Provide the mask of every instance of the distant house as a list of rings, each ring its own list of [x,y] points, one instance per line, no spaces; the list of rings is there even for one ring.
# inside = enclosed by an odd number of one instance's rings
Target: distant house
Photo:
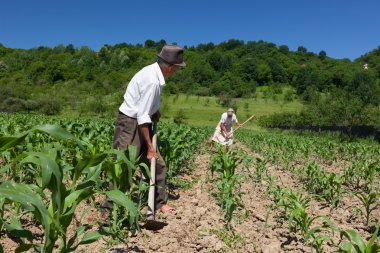
[[[366,62],[363,66],[364,69],[368,69],[368,64]]]

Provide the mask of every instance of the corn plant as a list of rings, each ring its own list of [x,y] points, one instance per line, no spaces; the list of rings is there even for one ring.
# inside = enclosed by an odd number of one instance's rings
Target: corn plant
[[[170,128],[166,125],[162,125],[159,130],[160,145],[160,151],[163,158],[168,168],[167,179],[169,183],[173,183],[173,178],[178,175],[188,172],[194,158],[194,152],[198,150],[201,143],[209,133],[206,129],[190,127],[183,125],[174,128]]]
[[[77,205],[78,199],[74,200],[75,197],[80,198],[84,198],[77,192],[68,196],[65,200],[64,206],[65,210],[62,215],[55,214],[51,203],[46,208],[44,201],[35,191],[31,185],[11,183],[5,183],[0,186],[0,192],[8,202],[12,203],[16,202],[22,205],[26,212],[33,214],[33,216],[42,226],[44,234],[44,241],[40,243],[35,242],[32,232],[22,227],[20,221],[11,217],[9,221],[4,221],[4,226],[9,233],[27,240],[20,246],[16,250],[16,252],[23,252],[32,248],[39,252],[53,252],[54,246],[57,239],[60,239],[60,252],[72,252],[76,250],[79,245],[91,243],[97,240],[101,237],[100,233],[96,231],[85,233],[91,227],[85,226],[78,227],[76,233],[70,238],[66,238],[67,227],[71,222],[73,215],[73,209],[66,206],[69,205]],[[82,237],[78,243],[75,243],[80,235]]]
[[[267,169],[266,167],[267,161],[263,160],[259,158],[256,158],[255,175],[257,179],[261,182],[263,180],[264,174],[267,174]]]
[[[241,202],[241,197],[243,193],[239,190],[238,186],[238,182],[239,178],[236,176],[234,176],[229,179],[225,178],[224,178],[217,184],[218,190],[217,198],[219,203],[220,203],[221,208],[225,211],[225,219],[227,223],[227,228],[231,230],[231,222],[234,216],[233,217],[235,210],[239,207],[244,207],[242,200]]]
[[[218,153],[211,157],[210,167],[212,174],[217,172],[221,180],[217,184],[218,189],[217,198],[219,203],[221,207],[225,212],[225,219],[227,223],[227,228],[231,230],[231,222],[233,218],[233,214],[237,207],[243,207],[243,202],[242,204],[241,197],[242,193],[239,189],[240,184],[239,182],[240,178],[235,172],[237,166],[243,161],[235,152],[225,153],[220,149]]]
[[[369,193],[373,188],[377,173],[380,171],[380,168],[376,162],[370,162],[366,160],[363,160],[353,164],[349,167],[344,169],[344,181],[347,186],[354,189],[354,190],[361,189]]]
[[[303,172],[302,170],[303,175],[302,178],[306,188],[308,191],[319,196],[324,199],[330,203],[332,207],[337,207],[341,200],[345,189],[342,188],[343,180],[340,176],[335,173],[327,173],[322,169],[314,162],[309,164]]]
[[[283,153],[281,158],[283,162],[285,169],[285,170],[289,170],[291,161],[293,157],[293,153],[291,152],[286,152],[288,153]]]
[[[362,193],[357,193],[355,194],[362,204],[364,210],[361,210],[362,214],[363,212],[365,216],[365,225],[368,226],[370,221],[371,215],[372,212],[377,209],[377,208],[380,204],[380,195],[375,192],[366,193],[364,192],[360,192]]]
[[[0,231],[4,230],[3,229],[4,219],[4,212],[5,198],[1,197],[0,198]]]
[[[344,184],[349,188],[354,189],[359,189],[362,178],[362,173],[361,166],[358,164],[352,164],[351,166],[344,168],[343,173]]]
[[[311,239],[313,239],[311,243],[311,252],[315,252],[312,250],[314,249],[316,253],[324,253],[326,252],[324,248],[323,249],[323,244],[327,242],[331,242],[332,240],[332,238],[326,235],[318,234],[316,236]]]
[[[377,172],[380,171],[380,167],[377,162],[371,163],[367,161],[364,162],[363,171],[364,189],[367,192],[371,191],[372,187],[373,187],[374,181],[376,178]]]
[[[370,239],[366,244],[358,232],[354,230],[345,230],[340,232],[340,234],[341,240],[346,239],[349,241],[344,242],[342,246],[336,244],[337,250],[336,252],[343,253],[375,253],[380,251],[380,244],[376,242],[376,240],[378,236],[379,227],[378,226],[374,233]]]
[[[76,206],[85,201],[89,203],[94,202],[94,195],[103,195],[113,203],[110,216],[105,225],[101,223],[101,232],[122,240],[126,231],[132,229],[138,229],[138,221],[142,215],[140,211],[146,203],[148,184],[143,180],[142,169],[149,176],[147,167],[139,163],[132,148],[122,151],[117,151],[110,149],[114,129],[112,120],[72,119],[34,115],[0,114],[0,184],[9,181],[13,184],[27,185],[45,204],[45,208],[49,211],[50,219],[54,233],[49,233],[50,242],[57,238],[55,245],[59,244],[61,252],[72,250],[77,246],[78,239],[67,238],[65,231],[65,226],[70,223],[71,216],[67,213],[74,213]],[[173,177],[181,173],[186,173],[190,168],[194,153],[210,132],[208,128],[201,128],[160,124],[159,134],[161,138],[167,140],[170,147],[161,147],[160,151],[170,169],[168,177],[169,183],[174,182]],[[17,231],[9,224],[17,224],[3,216],[4,211],[20,218],[25,215],[36,222],[41,223],[31,212],[25,209],[25,205],[10,198],[5,199],[0,194],[0,227],[8,233]],[[22,238],[26,244],[34,243],[35,250],[46,251],[48,242],[46,238],[37,242]],[[76,238],[85,238],[92,224],[82,225],[80,221]],[[51,124],[59,125],[71,132],[59,130]],[[50,173],[46,168],[53,166],[58,173]],[[63,201],[69,202],[67,198],[72,199],[73,203],[65,207]],[[51,227],[42,225],[42,232]],[[37,127],[33,127],[40,123],[50,124]],[[108,187],[109,183],[113,185],[113,191]],[[65,223],[60,217],[65,216]],[[53,192],[54,183],[57,190]],[[82,242],[90,242],[86,239]]]
[[[256,158],[254,156],[248,155],[244,153],[242,156],[242,162],[246,171],[246,175],[249,177],[246,179],[250,178],[251,180],[255,180],[251,174],[251,172],[250,168],[253,167],[256,160]]]
[[[283,218],[288,221],[289,231],[293,234],[300,232],[302,239],[305,243],[318,248],[318,245],[322,243],[322,239],[326,239],[325,237],[321,237],[320,233],[322,230],[320,226],[313,226],[316,220],[320,218],[327,219],[327,217],[321,216],[310,216],[307,211],[310,206],[310,197],[305,197],[301,194],[297,192],[294,192],[287,188],[283,189],[278,187],[275,196],[278,202],[278,206],[284,208],[283,212]]]
[[[138,162],[138,158],[136,158],[136,148],[129,145],[125,151],[115,150],[108,152],[110,154],[116,155],[116,159],[109,159],[104,165],[103,170],[106,176],[107,185],[111,184],[114,190],[105,192],[110,202],[113,202],[112,209],[112,217],[106,221],[110,223],[110,228],[103,228],[107,233],[122,240],[123,236],[119,236],[123,233],[123,228],[127,227],[130,229],[138,229],[138,221],[141,215],[139,211],[145,202],[144,200],[144,196],[148,189],[148,183],[144,181],[142,170],[146,170],[144,174],[150,177],[150,172],[146,164]]]
[[[327,183],[327,188],[324,194],[324,198],[334,207],[337,207],[341,201],[344,193],[345,192],[342,186],[343,182],[343,180],[338,174],[334,173],[329,173],[326,175],[328,175],[326,179]]]
[[[7,203],[19,203],[26,212],[32,214],[34,218],[40,222],[44,231],[44,241],[41,243],[34,243],[31,234],[28,230],[22,228],[20,223],[10,222],[4,222],[5,228],[11,233],[15,233],[15,231],[24,231],[19,235],[29,241],[23,245],[19,247],[18,252],[26,251],[33,247],[37,251],[52,252],[56,241],[59,240],[60,252],[74,252],[79,245],[93,242],[101,237],[100,233],[96,231],[84,234],[91,227],[85,226],[80,226],[75,234],[71,238],[67,238],[67,230],[73,219],[76,208],[81,202],[90,198],[96,193],[97,180],[101,172],[101,164],[107,155],[103,154],[90,155],[86,152],[86,157],[75,165],[74,169],[74,176],[72,184],[65,184],[64,177],[64,171],[57,161],[58,158],[48,153],[38,152],[27,152],[21,154],[21,164],[34,164],[41,169],[42,184],[40,189],[37,185],[30,185],[12,182],[0,184],[0,192]],[[0,137],[0,149],[9,149],[19,144],[25,139],[27,135],[34,131],[45,132],[57,138],[73,140],[77,142],[80,147],[84,149],[76,138],[61,128],[49,125],[34,129],[16,137]],[[130,216],[136,216],[136,210],[134,205],[123,193],[118,190],[104,192],[112,200],[128,209]],[[84,235],[79,243],[75,245],[74,244],[78,237]],[[46,196],[49,200],[47,206],[42,198]],[[84,170],[89,168],[84,175]],[[81,177],[80,182],[77,180]]]

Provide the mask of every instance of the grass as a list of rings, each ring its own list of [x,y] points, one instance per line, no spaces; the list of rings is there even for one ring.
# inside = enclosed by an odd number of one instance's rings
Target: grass
[[[190,125],[203,126],[216,126],[220,119],[222,113],[227,111],[227,107],[221,106],[218,102],[218,97],[203,97],[192,95],[181,94],[177,95],[163,95],[161,98],[161,106],[160,110],[162,117],[162,121],[172,121],[181,110],[186,119],[185,122]],[[237,110],[236,114],[238,119],[241,123],[253,114],[258,117],[271,114],[278,112],[296,112],[301,110],[303,105],[300,100],[293,94],[293,102],[284,103],[285,92],[293,89],[289,87],[283,89],[281,94],[273,95],[267,95],[268,87],[262,86],[258,88],[253,98],[237,98],[232,100],[236,104]],[[104,102],[107,109],[100,117],[111,118],[116,118],[118,109],[123,99],[123,94],[114,93],[104,97]],[[98,114],[89,112],[80,113],[80,108],[73,109],[66,107],[62,113],[63,116],[76,117],[99,116]],[[252,129],[258,127],[254,119],[244,127]]]
[[[161,113],[164,121],[169,121],[174,119],[179,110],[182,110],[186,118],[186,123],[193,125],[197,125],[216,126],[223,112],[227,111],[229,109],[218,104],[218,97],[201,97],[189,95],[171,95],[169,96],[163,96],[161,100]],[[301,102],[297,100],[289,103],[283,103],[281,98],[277,101],[273,101],[271,98],[265,99],[259,96],[256,98],[241,98],[235,99],[237,107],[238,108],[236,113],[238,120],[242,123],[253,114],[254,114],[258,117],[271,114],[278,112],[296,112],[301,110],[302,106]],[[254,119],[248,125],[250,129],[256,126]]]

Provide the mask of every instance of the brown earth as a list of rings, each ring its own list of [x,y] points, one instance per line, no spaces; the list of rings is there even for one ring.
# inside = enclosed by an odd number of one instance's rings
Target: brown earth
[[[265,253],[290,252],[310,252],[310,247],[304,245],[300,237],[296,235],[290,236],[286,221],[282,224],[278,222],[280,211],[276,206],[272,196],[267,191],[270,182],[266,180],[259,182],[252,177],[255,170],[254,166],[247,168],[240,166],[238,172],[242,174],[241,190],[244,194],[242,198],[245,207],[235,213],[236,219],[232,222],[233,232],[228,231],[223,220],[223,212],[212,195],[216,189],[215,185],[217,181],[212,179],[209,170],[210,152],[206,151],[195,157],[194,169],[190,175],[181,176],[183,180],[191,181],[193,185],[190,189],[178,189],[179,199],[169,200],[169,204],[177,209],[177,215],[158,215],[158,220],[167,222],[167,226],[157,231],[153,231],[142,228],[140,232],[129,237],[126,244],[115,244],[108,238],[104,238],[92,244],[80,246],[76,252],[179,252],[189,253],[194,252],[261,252]],[[359,204],[359,200],[346,194],[338,208],[332,210],[322,201],[312,199],[309,215],[327,215],[335,225],[342,229],[356,229],[366,240],[371,236],[363,224],[363,216],[354,213]],[[295,176],[290,172],[269,164],[267,167],[268,173],[274,180],[274,184],[307,194]],[[4,248],[4,252],[13,252],[18,243],[4,235],[1,243]],[[84,223],[94,223],[100,215],[96,209],[91,209],[84,219]],[[241,144],[236,143],[244,152],[256,157],[261,157]],[[77,208],[77,218],[87,208],[85,204]],[[326,252],[333,252],[332,247],[325,245]],[[42,237],[41,230],[34,228],[34,232]],[[322,225],[323,220],[319,218],[314,225]],[[378,208],[372,217],[380,217]],[[70,234],[75,230],[75,226],[71,226]],[[334,235],[335,240],[338,240],[338,235]]]

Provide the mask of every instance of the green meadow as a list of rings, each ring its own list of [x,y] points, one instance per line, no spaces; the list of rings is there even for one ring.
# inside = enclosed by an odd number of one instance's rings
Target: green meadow
[[[217,124],[222,113],[226,111],[229,107],[219,104],[219,98],[215,97],[203,97],[197,96],[180,94],[182,95],[166,95],[161,98],[161,109],[160,109],[163,121],[172,121],[180,115],[185,117],[184,121],[188,124],[193,125],[203,125],[212,126]],[[258,117],[275,113],[284,112],[295,112],[300,111],[303,105],[297,98],[292,101],[284,102],[284,95],[280,94],[268,97],[264,96],[262,89],[256,92],[256,96],[252,98],[236,98],[231,101],[232,107],[237,108],[236,113],[238,120],[242,123],[253,114],[254,114]],[[254,119],[246,126],[253,127],[257,126]]]
[[[254,113],[257,117],[283,112],[296,112],[301,110],[303,106],[302,102],[291,87],[283,88],[278,94],[274,94],[270,86],[268,86],[258,87],[254,95],[249,98],[231,98],[229,105],[220,105],[220,97],[210,96],[201,96],[181,94],[175,95],[164,94],[161,98],[161,105],[160,110],[163,122],[172,122],[179,119],[186,124],[197,126],[216,126],[223,112],[227,111],[228,107],[233,107],[236,111],[237,118],[242,123]],[[75,109],[68,107],[63,108],[61,115],[67,117],[79,117],[86,118],[91,117],[112,118],[116,118],[118,110],[124,96],[123,92],[114,93],[103,97],[101,102],[95,104],[102,103],[106,109],[100,113],[91,112],[88,108],[93,106],[94,98],[89,97],[83,101]],[[257,124],[254,119],[245,126],[251,128],[256,128]]]

